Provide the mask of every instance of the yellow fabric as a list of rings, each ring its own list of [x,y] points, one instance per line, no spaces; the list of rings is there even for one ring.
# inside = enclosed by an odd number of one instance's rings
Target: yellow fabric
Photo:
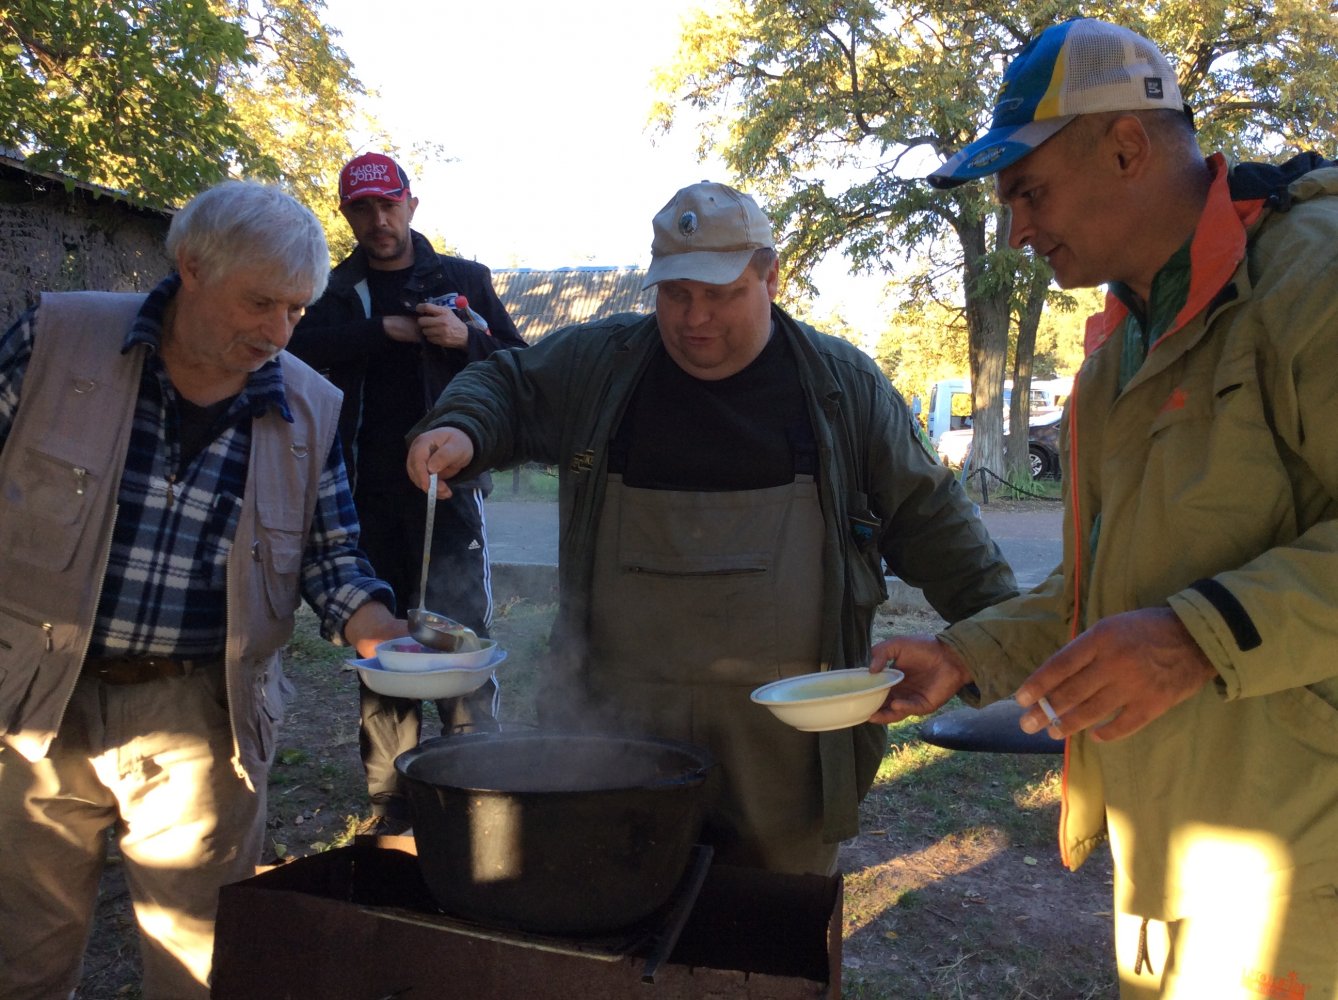
[[[1338,484],[1338,365],[1338,286],[1338,170],[1322,168],[1291,187],[1298,199],[1288,212],[1265,215],[1251,232],[1251,251],[1214,305],[1159,342],[1124,391],[1118,390],[1120,332],[1094,350],[1078,377],[1062,431],[1066,484],[1065,565],[1037,591],[989,609],[947,631],[988,701],[1006,697],[1044,657],[1067,641],[1075,604],[1075,578],[1086,584],[1077,629],[1114,613],[1169,604],[1217,670],[1221,679],[1129,738],[1097,746],[1081,735],[1071,739],[1062,843],[1070,865],[1080,864],[1107,826],[1127,908],[1166,921],[1222,904],[1213,884],[1229,877],[1285,896],[1321,885],[1338,854]],[[1228,608],[1191,585],[1210,578],[1239,609]],[[1098,515],[1101,529],[1094,553],[1087,548]]]
[[[1168,923],[1125,912],[1116,913],[1115,933],[1122,1000],[1333,1000],[1338,983],[1338,892],[1332,884],[1294,895],[1275,896],[1251,893],[1246,886],[1218,878],[1218,889],[1225,897],[1221,906]],[[1146,962],[1139,966],[1140,936],[1145,942]]]

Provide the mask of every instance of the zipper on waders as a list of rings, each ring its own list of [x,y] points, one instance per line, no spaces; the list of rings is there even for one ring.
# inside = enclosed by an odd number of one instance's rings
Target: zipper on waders
[[[1078,444],[1078,399],[1079,383],[1075,377],[1067,407],[1069,423],[1070,468],[1068,472],[1073,539],[1074,561],[1073,571],[1074,589],[1070,641],[1079,635],[1085,581],[1084,575],[1086,559],[1092,552],[1083,550],[1088,541],[1082,538],[1078,466],[1080,458]],[[1060,812],[1057,837],[1061,861],[1068,870],[1073,871],[1068,844],[1069,787],[1071,738],[1065,738],[1062,771]]]

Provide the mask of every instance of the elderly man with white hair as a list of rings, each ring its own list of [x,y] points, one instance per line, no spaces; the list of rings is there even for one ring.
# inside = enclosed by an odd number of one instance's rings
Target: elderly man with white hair
[[[275,187],[228,181],[193,198],[173,219],[166,242],[176,270],[147,295],[96,293],[46,294],[0,338],[0,833],[0,994],[9,1000],[67,996],[78,986],[109,829],[116,835],[140,929],[145,998],[206,998],[218,888],[253,874],[263,844],[267,775],[288,687],[279,659],[303,597],[317,613],[324,636],[369,655],[378,641],[406,633],[389,592],[357,549],[358,529],[337,437],[340,394],[304,364],[283,353],[294,325],[325,285],[329,264],[323,230],[309,210]]]

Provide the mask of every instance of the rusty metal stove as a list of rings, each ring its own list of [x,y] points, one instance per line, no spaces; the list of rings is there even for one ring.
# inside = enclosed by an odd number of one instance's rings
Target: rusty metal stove
[[[787,876],[711,864],[710,848],[696,848],[686,875],[667,904],[641,924],[616,933],[584,938],[561,938],[481,925],[442,914],[421,878],[410,838],[361,838],[355,845],[300,860],[221,890],[212,995],[221,1000],[403,1000],[468,997],[472,1000],[609,1000],[632,996],[646,1000],[691,1000],[723,996],[791,1000],[840,997],[841,877]]]

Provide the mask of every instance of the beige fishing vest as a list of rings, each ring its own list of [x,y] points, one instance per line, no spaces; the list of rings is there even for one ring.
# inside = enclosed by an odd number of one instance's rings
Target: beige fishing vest
[[[146,347],[137,346],[122,355],[123,338],[143,303],[143,295],[104,293],[43,294],[37,316],[33,351],[11,433],[0,455],[0,739],[32,761],[44,756],[59,727],[89,645],[117,510],[117,501]],[[278,654],[291,635],[299,599],[301,561],[316,502],[319,478],[336,433],[340,392],[291,355],[281,355],[291,425],[272,409],[254,420],[247,481],[227,569],[227,686],[237,772],[255,782],[273,756],[273,730],[281,718],[286,684]]]

